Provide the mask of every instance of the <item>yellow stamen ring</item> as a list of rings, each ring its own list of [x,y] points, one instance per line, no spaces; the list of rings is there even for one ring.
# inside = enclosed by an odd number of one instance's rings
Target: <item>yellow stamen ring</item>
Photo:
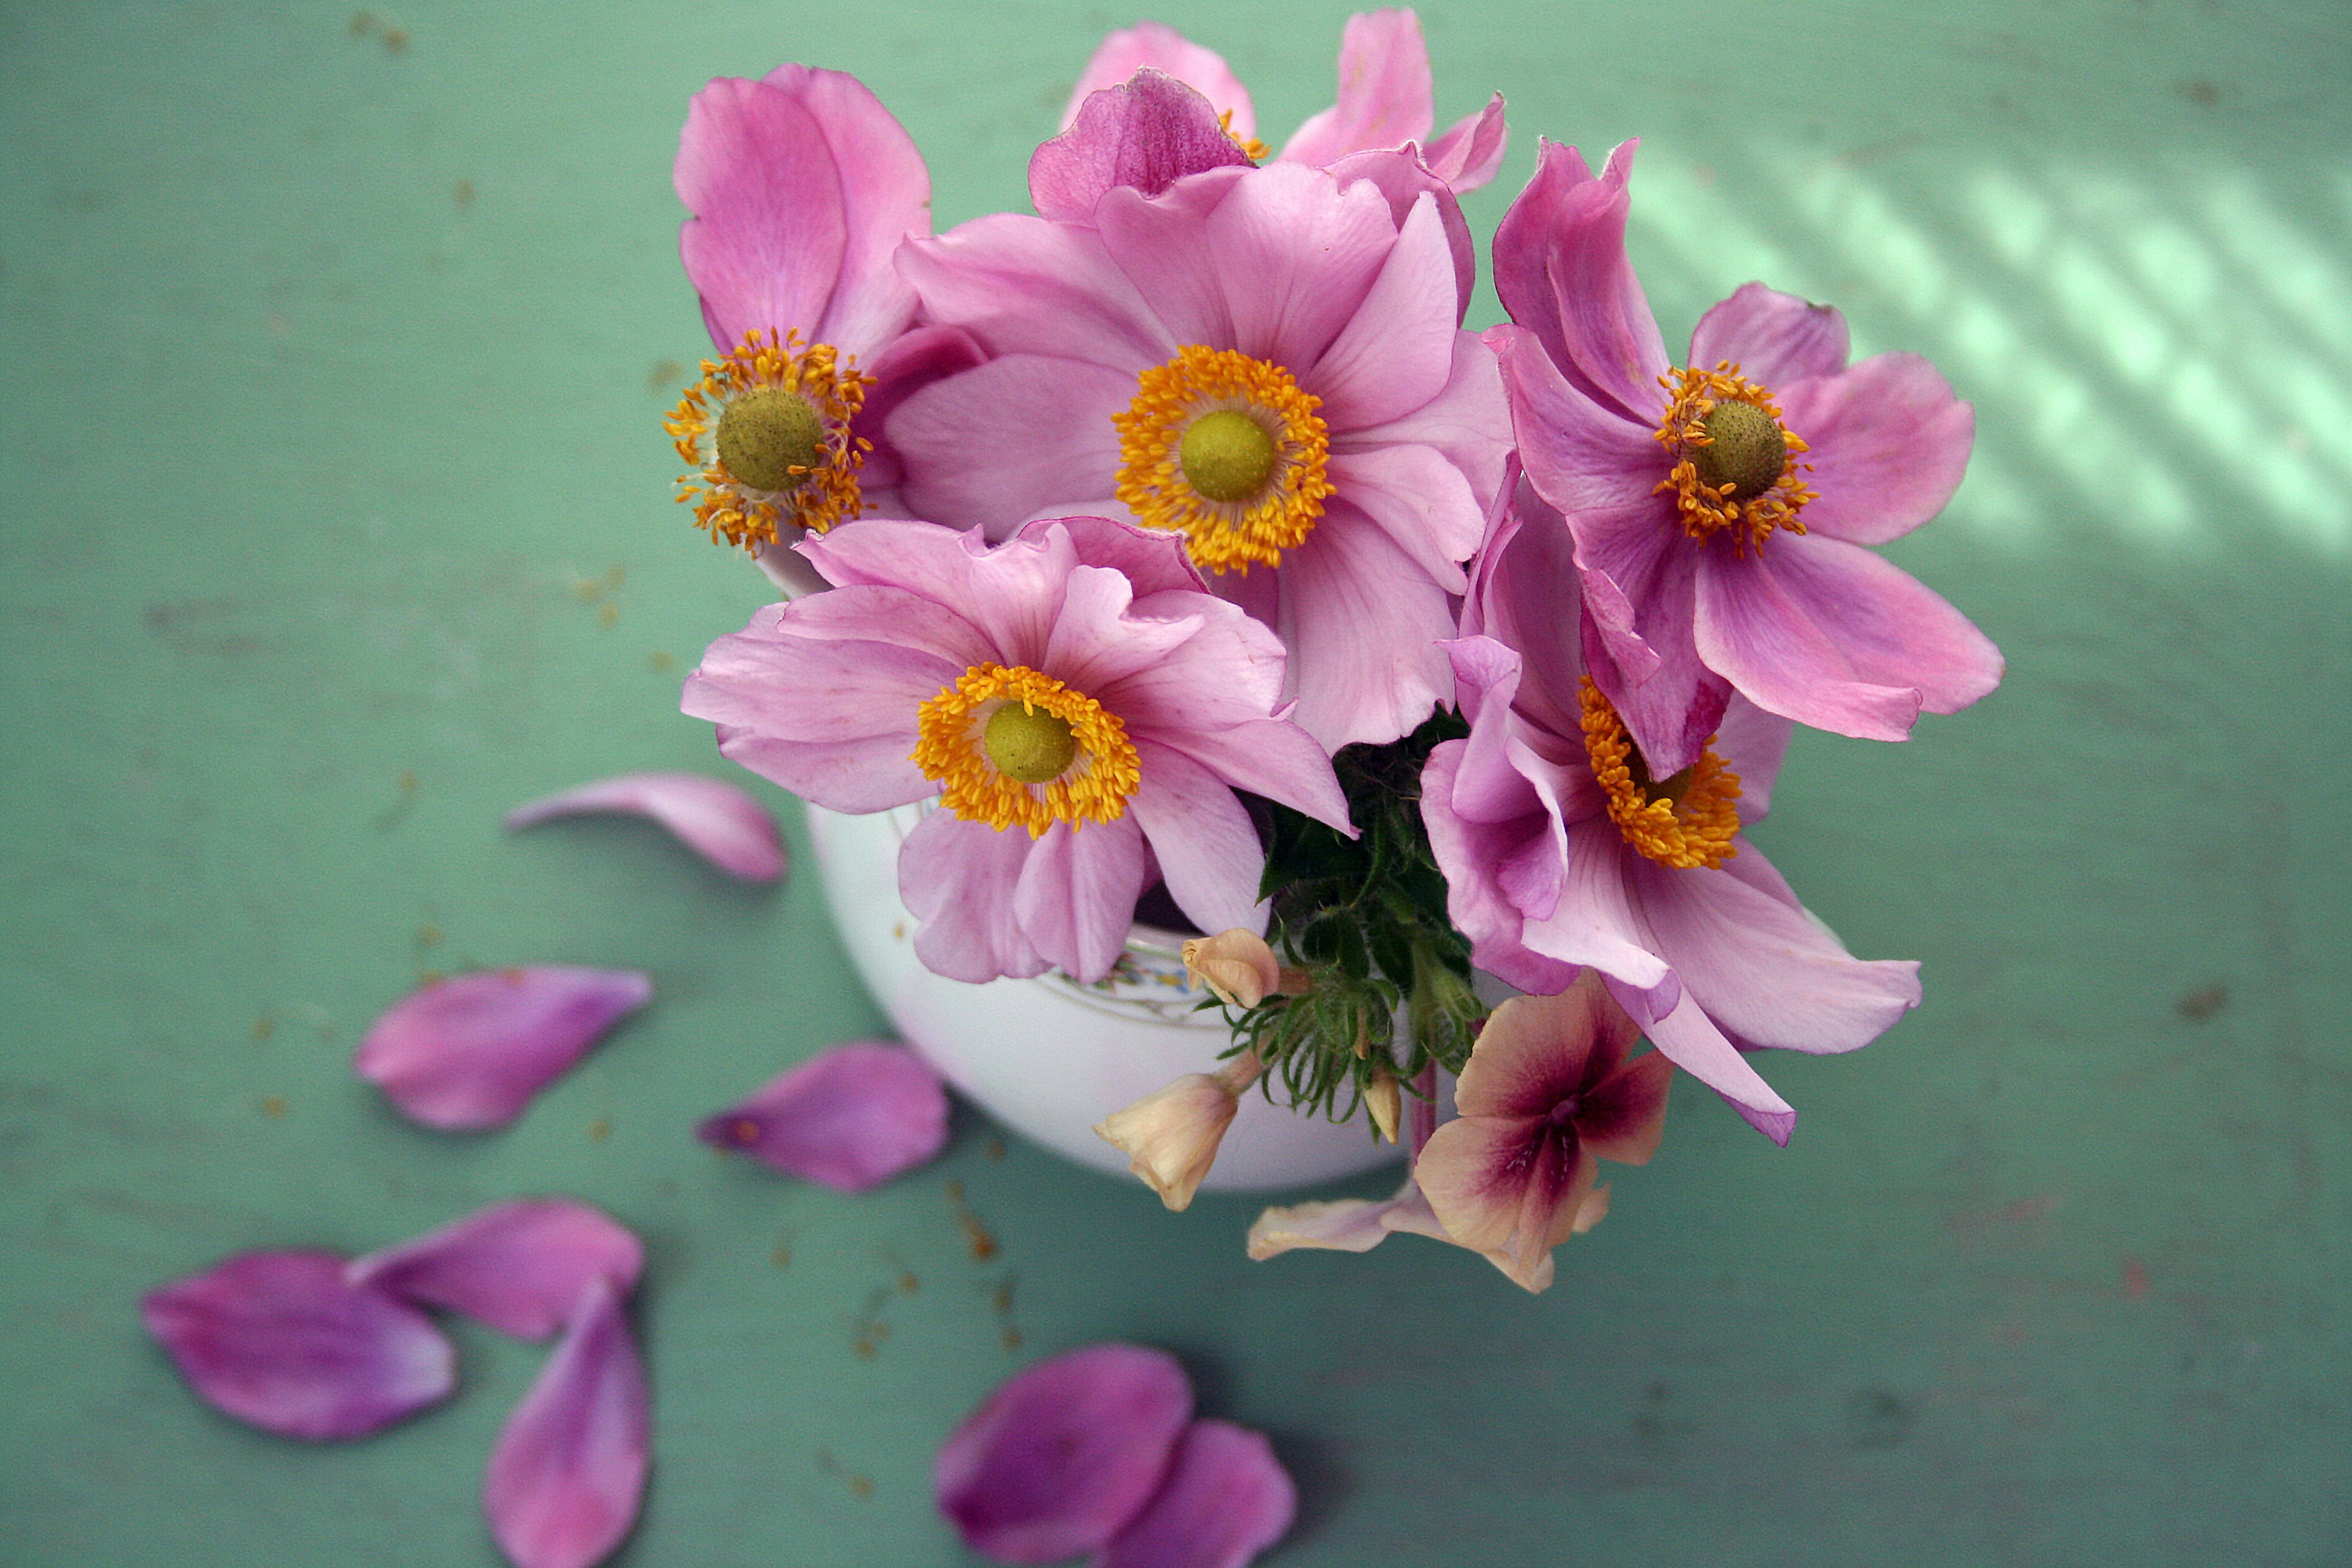
[[[1263,142],[1254,137],[1243,137],[1234,132],[1232,126],[1234,110],[1228,110],[1220,114],[1220,125],[1224,133],[1254,164],[1264,164],[1272,154],[1269,147]]]
[[[1693,767],[1663,782],[1652,782],[1616,711],[1589,677],[1580,680],[1581,728],[1592,770],[1607,799],[1607,812],[1626,843],[1652,861],[1676,868],[1715,868],[1738,853],[1739,779],[1710,748]]]
[[[1777,530],[1805,533],[1797,514],[1816,494],[1796,476],[1811,466],[1796,460],[1808,445],[1780,422],[1780,411],[1765,388],[1742,377],[1738,365],[1724,360],[1713,371],[1682,367],[1658,379],[1668,395],[1668,405],[1654,436],[1675,461],[1667,478],[1654,487],[1656,492],[1674,491],[1684,531],[1694,540],[1704,541],[1727,529],[1733,531],[1734,554],[1743,555]],[[1762,482],[1737,471],[1715,483],[1700,470],[1721,466],[1700,457],[1715,441],[1706,423],[1718,405],[1742,403],[1770,421],[1783,451],[1776,478]],[[1748,462],[1757,448],[1769,449],[1769,437],[1754,416],[1742,415],[1738,421]]]
[[[1191,344],[1167,363],[1141,373],[1137,396],[1127,410],[1113,416],[1122,449],[1116,494],[1145,526],[1185,532],[1192,561],[1204,572],[1246,574],[1253,564],[1276,565],[1311,531],[1334,488],[1327,477],[1328,445],[1318,398],[1302,391],[1286,368],[1232,351]],[[1214,420],[1228,426],[1235,417],[1249,419],[1262,432],[1273,453],[1254,492],[1240,495],[1224,481],[1235,470],[1228,464],[1212,479],[1195,450],[1192,474],[1209,487],[1206,492],[1187,477],[1186,438],[1196,425]],[[1229,428],[1215,445],[1231,448]]]
[[[713,538],[750,548],[778,542],[781,529],[788,525],[820,533],[861,513],[863,503],[857,475],[871,444],[852,435],[850,426],[874,381],[856,369],[855,359],[824,343],[803,344],[796,331],[785,333],[781,344],[772,331],[755,328],[723,360],[702,362],[702,379],[688,389],[664,423],[681,459],[697,469],[677,480],[677,500],[694,507],[697,523]],[[794,396],[814,414],[821,433],[811,453],[814,462],[782,464],[783,486],[762,489],[730,472],[719,449],[718,432],[730,405],[748,395],[763,392]]]
[[[942,804],[961,817],[1001,830],[1018,824],[1037,838],[1058,820],[1078,830],[1086,822],[1110,822],[1125,815],[1127,800],[1139,786],[1139,759],[1121,721],[1092,699],[1027,667],[988,664],[972,667],[954,684],[919,706],[919,742],[910,758],[928,777],[942,784]],[[1068,729],[1070,755],[1059,773],[1046,780],[1026,782],[995,762],[992,752],[1004,752],[1024,773],[1039,770],[1021,764],[1040,754],[1034,744],[1023,754],[1008,751],[1001,724],[995,746],[990,745],[992,721],[1008,704],[1062,721]]]

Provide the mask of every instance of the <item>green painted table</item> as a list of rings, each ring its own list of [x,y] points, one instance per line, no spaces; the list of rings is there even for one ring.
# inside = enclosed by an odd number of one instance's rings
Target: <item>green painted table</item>
[[[689,92],[795,58],[858,72],[903,118],[933,163],[941,225],[1024,203],[1023,166],[1111,12],[1081,4],[568,6],[224,2],[0,8],[0,637],[5,637],[5,892],[0,911],[0,1560],[26,1565],[488,1564],[478,1468],[541,1352],[459,1327],[465,1389],[451,1405],[363,1445],[316,1450],[257,1436],[196,1405],[136,1326],[138,1293],[240,1247],[379,1245],[513,1193],[577,1193],[643,1231],[654,1260],[638,1308],[656,1394],[658,1471],[627,1565],[961,1563],[928,1498],[935,1443],[998,1378],[1042,1352],[1114,1335],[1176,1349],[1215,1412],[1272,1430],[1306,1500],[1283,1564],[2332,1564],[2352,1561],[2352,1072],[2346,715],[2352,710],[2352,14],[2333,4],[1431,5],[1444,121],[1505,89],[1516,141],[1504,179],[1469,205],[1483,237],[1527,174],[1538,132],[1593,147],[1643,134],[1633,244],[1669,338],[1750,276],[1843,305],[1861,349],[1927,352],[1979,405],[1979,457],[1948,517],[1892,552],[1992,632],[2012,661],[2004,690],[1902,749],[1801,738],[1763,842],[1811,902],[1864,953],[1924,958],[1928,1005],[1861,1057],[1773,1064],[1804,1124],[1778,1152],[1704,1093],[1677,1092],[1665,1150],[1533,1300],[1472,1257],[1404,1239],[1366,1258],[1243,1258],[1244,1199],[1166,1215],[1143,1189],[1077,1173],[965,1118],[938,1166],[856,1200],[772,1179],[691,1142],[691,1121],[824,1043],[875,1028],[805,869],[778,894],[730,886],[639,824],[581,823],[502,838],[501,809],[541,791],[627,768],[719,768],[707,730],[674,711],[680,672],[762,598],[757,578],[686,528],[656,420],[704,341],[676,262],[668,164]],[[660,998],[504,1134],[440,1137],[402,1123],[347,1070],[356,1035],[425,969],[557,959],[647,966]],[[1276,136],[1327,100],[1341,6],[1213,4],[1167,16],[1233,58]],[[978,1257],[950,1184],[997,1244]]]

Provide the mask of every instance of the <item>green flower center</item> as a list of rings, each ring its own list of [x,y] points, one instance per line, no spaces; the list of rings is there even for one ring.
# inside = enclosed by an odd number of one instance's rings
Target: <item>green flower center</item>
[[[780,387],[759,387],[730,401],[719,418],[715,437],[717,454],[730,478],[755,489],[772,492],[790,491],[822,464],[826,455],[825,428],[819,413],[805,397]]]
[[[1198,495],[1213,502],[1228,503],[1247,500],[1263,491],[1275,468],[1277,454],[1274,438],[1255,418],[1238,409],[1212,410],[1192,422],[1181,439],[1179,459],[1184,479]]]
[[[1025,784],[1046,784],[1061,776],[1072,763],[1077,750],[1071,723],[1058,715],[1015,701],[1005,702],[987,720],[982,739],[987,756],[1001,773]]]
[[[1702,426],[1709,438],[1707,445],[1692,447],[1688,454],[1703,484],[1719,493],[1726,483],[1732,486],[1727,500],[1739,500],[1763,494],[1780,481],[1788,458],[1787,442],[1778,421],[1761,409],[1744,401],[1724,400],[1717,402],[1705,416]]]

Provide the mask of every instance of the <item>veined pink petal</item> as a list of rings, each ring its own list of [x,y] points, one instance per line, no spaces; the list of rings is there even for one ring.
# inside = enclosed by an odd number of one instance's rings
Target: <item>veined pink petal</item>
[[[1496,177],[1507,150],[1508,139],[1503,95],[1497,91],[1484,109],[1462,120],[1430,142],[1424,155],[1430,170],[1459,194],[1482,188]]]
[[[1421,572],[1382,530],[1360,514],[1338,519],[1334,513],[1356,510],[1335,501],[1316,531],[1285,560],[1282,616],[1297,710],[1291,717],[1329,752],[1352,742],[1385,743],[1411,732],[1452,692],[1451,668],[1436,644],[1454,631],[1454,615],[1444,587]]]
[[[713,1147],[746,1154],[777,1170],[845,1192],[863,1192],[933,1158],[945,1143],[949,1102],[938,1071],[905,1047],[878,1041],[857,1041],[836,1046],[782,1074],[739,1104],[705,1119],[697,1136]]]
[[[1774,387],[1786,426],[1809,443],[1807,481],[1817,493],[1801,515],[1809,531],[1857,544],[1876,545],[1904,535],[1939,512],[1960,483],[1973,443],[1974,413],[1927,360],[1915,354],[1888,353],[1816,379],[1786,382]]]
[[[790,62],[767,74],[762,83],[792,95],[815,121],[827,144],[841,188],[845,243],[839,276],[822,318],[803,325],[803,334],[866,360],[904,329],[914,314],[915,295],[891,265],[900,241],[930,234],[930,188],[927,168],[910,136],[866,85],[848,74]]]
[[[937,1505],[971,1547],[1002,1563],[1046,1564],[1106,1546],[1159,1490],[1193,1408],[1189,1381],[1172,1356],[1129,1344],[1105,1343],[1082,1348],[1038,1363],[1007,1381],[950,1436],[938,1456],[934,1474]]]
[[[615,1289],[601,1280],[589,1286],[563,1337],[501,1432],[486,1469],[484,1505],[493,1535],[515,1568],[590,1568],[616,1548],[634,1524],[650,1463],[649,1410],[643,1368]]]
[[[1454,268],[1434,197],[1423,195],[1412,205],[1363,304],[1321,355],[1302,384],[1323,402],[1319,416],[1333,433],[1381,425],[1421,409],[1444,390],[1452,374],[1457,324],[1452,312],[1429,304],[1445,298]]]
[[[320,1250],[241,1253],[206,1271],[152,1290],[142,1300],[142,1320],[200,1398],[235,1418],[284,1436],[316,1441],[358,1438],[447,1397],[455,1386],[455,1352],[427,1316],[380,1291],[346,1283],[343,1258]]]
[[[695,95],[681,140],[673,179],[680,199],[695,215],[680,230],[680,250],[686,271],[701,297],[715,346],[730,351],[753,328],[813,337],[840,277],[847,237],[842,184],[822,127],[792,94],[764,83],[721,77]]]
[[[1726,359],[1738,365],[1747,379],[1776,390],[1803,378],[1835,375],[1846,367],[1850,334],[1840,311],[1751,281],[1706,311],[1693,332],[1689,365],[1710,368]],[[1810,433],[1799,427],[1799,434],[1811,440]]]
[[[1371,150],[1350,154],[1327,166],[1327,170],[1344,188],[1367,182],[1381,193],[1400,230],[1414,206],[1424,195],[1434,198],[1438,217],[1455,270],[1454,323],[1458,327],[1465,315],[1475,287],[1475,255],[1471,235],[1455,190],[1409,148]]]
[[[867,515],[882,517],[903,515],[895,493],[905,480],[903,463],[887,436],[887,420],[905,400],[933,383],[976,367],[986,361],[986,352],[972,335],[957,327],[924,326],[904,332],[857,368],[874,380],[852,425],[852,435],[873,445],[859,477]],[[780,585],[811,592],[822,584],[784,581]],[[768,558],[779,546],[763,547],[760,563],[773,575]],[[793,554],[792,563],[806,572],[808,565],[804,559]]]
[[[543,1339],[564,1326],[592,1284],[603,1281],[623,1295],[634,1288],[643,1267],[643,1248],[634,1234],[592,1206],[562,1199],[522,1199],[498,1204],[416,1238],[352,1261],[345,1277],[356,1288],[376,1289],[414,1302],[457,1310],[521,1339]]]
[[[516,807],[504,820],[509,829],[520,829],[556,817],[582,814],[616,812],[646,816],[658,823],[723,871],[742,880],[770,882],[781,879],[787,867],[786,852],[773,819],[765,807],[738,786],[695,773],[656,772],[624,774],[594,782]]]
[[[1550,848],[1549,825],[1539,810],[1496,824],[1470,821],[1450,805],[1465,744],[1457,741],[1440,744],[1424,766],[1423,810],[1433,849],[1446,877],[1448,919],[1474,942],[1474,963],[1522,990],[1547,994],[1562,989],[1574,979],[1578,966],[1538,954],[1524,943],[1525,917],[1499,884],[1499,877],[1478,868],[1501,866],[1518,854]]]
[[[1127,81],[1144,68],[1171,76],[1202,95],[1218,113],[1232,112],[1231,132],[1238,139],[1254,136],[1255,125],[1251,97],[1221,56],[1162,24],[1144,20],[1133,27],[1109,33],[1093,55],[1075,88],[1060,123],[1070,127],[1093,94]]]
[[[1282,160],[1326,165],[1345,154],[1365,149],[1391,148],[1426,140],[1434,121],[1432,75],[1426,47],[1415,15],[1408,8],[1354,14],[1346,24],[1340,50],[1337,102],[1305,121],[1279,153]]]
[[[379,1016],[359,1046],[354,1064],[358,1075],[378,1085],[405,1115],[424,1124],[449,1131],[501,1127],[518,1117],[534,1096],[572,1066],[615,1022],[651,999],[652,982],[641,973],[569,966],[531,966],[478,972],[425,984]]]
[[[1139,823],[1131,813],[1115,821],[1077,826],[1057,821],[1031,844],[1009,900],[1026,941],[1055,967],[1084,984],[1105,978],[1120,955],[1132,925],[1136,901],[1150,883],[1150,859]],[[1017,827],[1004,830],[1026,839],[1026,831]]]
[[[1124,410],[1136,395],[1136,374],[1077,360],[1014,353],[934,384],[904,402],[886,426],[889,440],[910,465],[907,493],[910,507],[953,528],[984,527],[992,537],[1003,538],[1028,518],[1055,511],[1102,511],[1114,509],[1120,450],[1112,415]]]
[[[1700,657],[1757,705],[1797,721],[1861,739],[1906,740],[1918,710],[1953,713],[1995,689],[2004,666],[1996,646],[1946,601],[1872,551],[1822,535],[1772,541],[1784,547],[1740,561],[1712,552],[1700,558],[1695,633]]]
[[[1032,201],[1041,216],[1076,222],[1088,221],[1100,196],[1113,186],[1129,186],[1156,196],[1179,179],[1209,168],[1246,165],[1250,160],[1220,123],[1217,111],[1200,92],[1161,71],[1145,68],[1128,80],[1093,94],[1084,102],[1062,134],[1038,147],[1028,166]]]
[[[1630,170],[1635,142],[1615,147],[1597,179],[1572,148],[1545,142],[1535,179],[1497,229],[1494,256],[1497,288],[1513,321],[1536,331],[1559,369],[1584,394],[1638,424],[1647,424],[1664,405],[1656,379],[1670,368],[1657,328],[1623,247]]]
[[[914,941],[918,958],[937,974],[977,984],[1004,975],[1024,977],[1042,973],[1054,964],[1025,934],[1013,910],[1012,890],[1017,887],[1033,843],[1024,829],[993,830],[985,822],[967,822],[942,809],[927,815],[902,844],[898,864],[899,894],[907,909],[920,923]]]
[[[1219,931],[1237,927],[1262,933],[1267,914],[1257,896],[1266,859],[1247,811],[1226,784],[1192,758],[1150,741],[1138,742],[1142,768],[1142,784],[1128,805],[1153,853],[1171,897],[1186,916],[1203,931]]]
[[[1096,228],[1014,214],[998,214],[968,222],[935,238],[909,242],[898,252],[896,266],[919,294],[924,310],[934,322],[964,328],[992,354],[1022,353],[1082,361],[1134,373],[1173,357],[1180,344],[1158,320],[1129,278],[1113,261]]]
[[[1243,1568],[1288,1531],[1297,1509],[1295,1488],[1264,1435],[1221,1420],[1201,1419],[1192,1423],[1179,1441],[1167,1479],[1142,1512],[1126,1525],[1094,1561],[1091,1568]]]
[[[1672,1010],[1644,1024],[1644,1033],[1660,1052],[1732,1104],[1745,1119],[1777,1143],[1785,1146],[1796,1122],[1796,1112],[1766,1083],[1706,1013],[1693,994],[1685,989]],[[1612,982],[1612,992],[1631,1011],[1638,1000]]]

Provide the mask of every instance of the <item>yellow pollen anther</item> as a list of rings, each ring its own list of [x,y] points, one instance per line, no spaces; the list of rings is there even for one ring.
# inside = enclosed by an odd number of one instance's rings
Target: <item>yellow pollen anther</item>
[[[1139,758],[1120,720],[1092,699],[1025,666],[977,665],[918,709],[918,744],[910,758],[928,777],[942,784],[941,804],[960,816],[1001,830],[1018,824],[1037,838],[1058,820],[1078,830],[1085,823],[1118,820],[1139,784]]]
[[[1254,137],[1242,137],[1234,132],[1232,126],[1234,110],[1228,110],[1220,114],[1220,125],[1224,133],[1254,164],[1264,164],[1271,155],[1271,150],[1265,142]]]
[[[1246,572],[1255,564],[1276,565],[1311,531],[1333,487],[1328,478],[1328,437],[1316,397],[1302,391],[1286,368],[1232,351],[1189,345],[1169,363],[1141,373],[1137,396],[1127,410],[1113,416],[1122,449],[1116,494],[1145,526],[1183,531],[1191,558],[1204,573]]]
[[[756,328],[723,360],[702,362],[703,378],[687,391],[663,424],[682,459],[697,469],[677,481],[677,500],[694,507],[697,523],[718,539],[751,548],[777,542],[785,525],[819,532],[859,514],[863,504],[857,476],[870,445],[849,429],[873,381],[829,344],[803,344],[796,332],[787,332],[780,344],[772,333]]]
[[[1652,782],[1615,710],[1588,676],[1580,682],[1582,732],[1593,773],[1606,797],[1608,813],[1626,843],[1654,862],[1677,868],[1716,868],[1738,853],[1739,776],[1727,771],[1715,751],[1706,750],[1696,763],[1661,783]]]
[[[1797,477],[1811,467],[1796,460],[1808,445],[1780,422],[1780,411],[1765,388],[1742,377],[1738,365],[1724,360],[1712,371],[1683,367],[1659,378],[1669,402],[1654,436],[1675,461],[1656,492],[1674,491],[1683,529],[1694,540],[1704,541],[1727,529],[1732,531],[1734,553],[1741,556],[1778,529],[1804,534],[1798,514],[1815,493]]]

